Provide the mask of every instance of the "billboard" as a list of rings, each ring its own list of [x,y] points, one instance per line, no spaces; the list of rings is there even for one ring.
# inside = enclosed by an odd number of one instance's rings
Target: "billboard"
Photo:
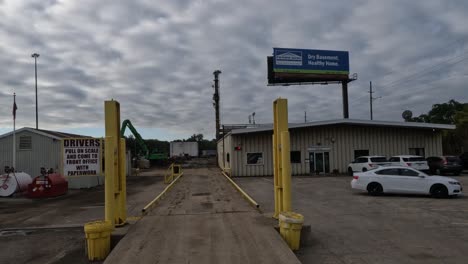
[[[63,166],[63,172],[64,176],[93,176],[102,174],[101,168],[102,148],[102,143],[101,139],[93,138],[67,138],[62,140]]]
[[[269,68],[269,83],[302,82],[339,81],[348,80],[349,72],[349,53],[345,51],[319,50],[301,49],[275,48],[273,50],[273,57],[269,58],[268,64]]]

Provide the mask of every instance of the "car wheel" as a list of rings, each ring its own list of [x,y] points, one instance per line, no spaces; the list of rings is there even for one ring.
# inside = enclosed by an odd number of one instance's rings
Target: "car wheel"
[[[436,198],[444,198],[448,197],[448,190],[444,185],[440,184],[436,184],[432,186],[430,190],[431,195]]]
[[[351,167],[349,167],[348,170],[348,174],[349,176],[353,176],[353,171]]]
[[[366,172],[367,170],[367,168],[362,168],[362,172]]]
[[[370,195],[375,196],[379,195],[383,193],[383,188],[381,184],[374,182],[372,183],[371,183],[367,186],[367,190]]]

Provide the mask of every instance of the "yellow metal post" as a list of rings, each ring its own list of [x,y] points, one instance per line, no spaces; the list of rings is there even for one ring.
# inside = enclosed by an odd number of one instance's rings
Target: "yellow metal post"
[[[290,141],[290,137],[288,129],[288,121],[287,100],[281,98],[274,101],[273,105],[274,117],[273,151],[274,163],[275,204],[275,212],[274,217],[279,219],[280,233],[292,250],[297,250],[300,246],[300,235],[304,218],[302,215],[292,212],[291,185]]]
[[[114,206],[115,208],[114,201],[114,168],[113,164],[115,163],[115,158],[114,154],[116,150],[115,145],[111,144],[114,141],[112,137],[106,137],[105,140],[106,145],[105,148],[105,220],[109,222],[114,226]]]
[[[105,101],[105,131],[106,135],[105,150],[105,175],[106,181],[105,192],[106,220],[111,222],[115,226],[119,226],[125,224],[126,220],[126,197],[125,193],[126,189],[124,185],[126,184],[125,173],[125,148],[120,138],[120,104],[116,101]]]
[[[273,147],[273,164],[274,184],[274,199],[275,205],[274,207],[275,209],[273,217],[274,218],[278,219],[280,210],[279,206],[280,206],[279,190],[280,186],[279,184],[278,177],[279,168],[277,165],[278,163],[277,138],[274,133],[272,137]],[[274,110],[274,115],[276,114],[276,110]],[[273,119],[276,120],[276,119],[277,118]]]
[[[116,192],[116,200],[117,206],[116,215],[115,220],[116,218],[116,225],[125,225],[127,216],[126,197],[126,150],[125,139],[120,138],[119,161],[119,173],[118,175],[120,184],[119,187],[120,188],[118,192]]]
[[[281,145],[282,165],[281,163],[282,171],[282,194],[283,200],[282,205],[283,207],[281,212],[286,212],[291,211],[291,183],[290,148],[290,137],[288,131],[282,131],[281,134]]]
[[[274,179],[275,208],[275,211],[273,217],[278,218],[280,212],[284,211],[283,199],[283,167],[283,157],[282,150],[281,133],[287,131],[288,131],[288,121],[287,100],[279,98],[273,102],[274,123],[273,146]],[[289,152],[284,155],[288,155],[285,161],[289,162]]]

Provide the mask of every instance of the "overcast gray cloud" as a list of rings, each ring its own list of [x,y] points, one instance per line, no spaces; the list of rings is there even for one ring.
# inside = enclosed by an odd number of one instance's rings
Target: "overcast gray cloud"
[[[317,86],[266,87],[266,56],[272,55],[272,47],[281,47],[344,50],[349,50],[351,72],[359,73],[359,79],[350,84],[350,118],[368,119],[368,92],[369,80],[373,82],[376,95],[383,97],[375,101],[375,119],[401,120],[401,112],[409,108],[417,115],[428,111],[432,104],[454,99],[467,102],[468,30],[468,2],[464,0],[394,1],[357,0],[353,1],[229,1],[215,0],[193,1],[184,0],[176,1],[90,1],[34,1],[0,0],[0,88],[0,128],[11,128],[12,92],[17,93],[18,114],[17,119],[18,126],[34,126],[34,60],[29,55],[34,52],[40,53],[38,64],[40,128],[63,129],[103,126],[103,101],[113,98],[121,102],[122,118],[129,118],[138,127],[163,129],[169,138],[201,132],[212,138],[214,134],[214,110],[212,106],[212,72],[220,68],[222,123],[246,123],[250,113],[256,112],[256,122],[268,123],[272,121],[272,101],[280,96],[289,99],[290,122],[302,122],[305,110],[309,121],[342,118],[341,89],[339,85]]]

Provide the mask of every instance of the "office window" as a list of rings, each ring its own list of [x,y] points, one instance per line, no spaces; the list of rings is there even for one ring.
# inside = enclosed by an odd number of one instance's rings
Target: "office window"
[[[247,165],[262,165],[263,163],[263,153],[259,152],[255,152],[257,153],[246,153],[247,157]]]
[[[354,159],[356,159],[361,156],[369,156],[369,150],[354,150]]]
[[[409,154],[411,155],[415,155],[425,157],[425,149],[423,148],[409,148]]]
[[[293,163],[301,163],[301,152],[299,151],[291,151],[290,154],[290,162]]]
[[[32,140],[31,136],[20,136],[19,141],[19,150],[31,150],[32,148]]]

